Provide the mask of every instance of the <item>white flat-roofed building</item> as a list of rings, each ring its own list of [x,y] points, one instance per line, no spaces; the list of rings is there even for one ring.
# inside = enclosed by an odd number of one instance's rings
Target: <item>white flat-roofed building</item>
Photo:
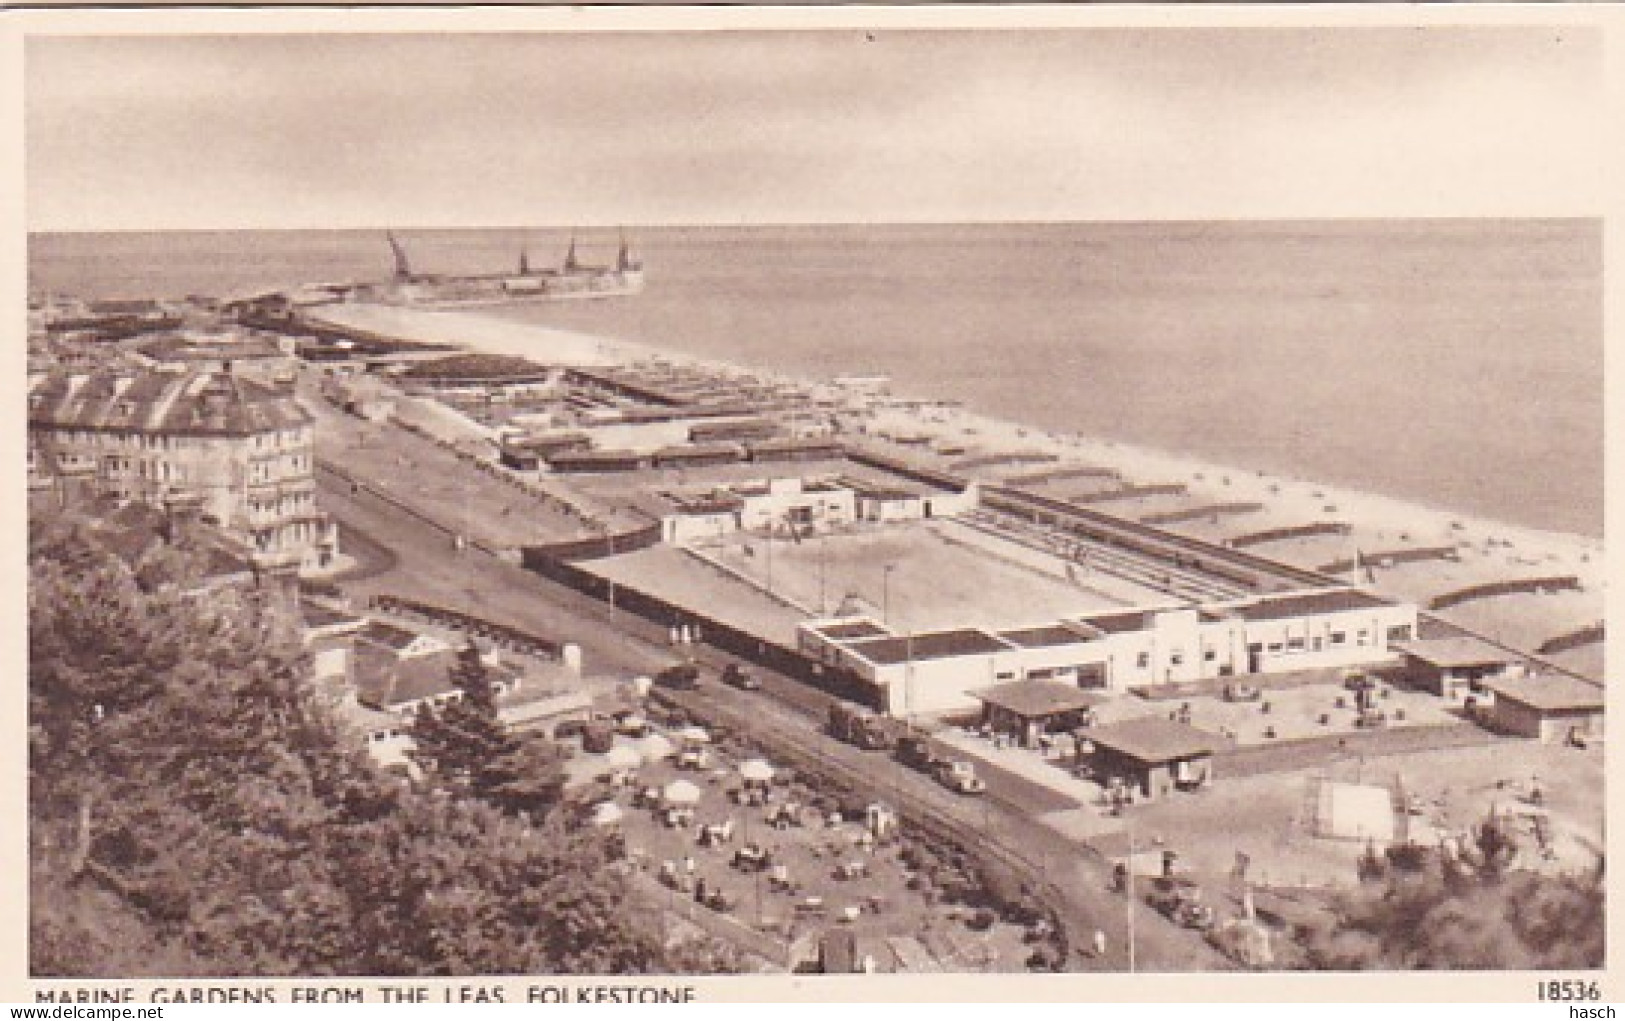
[[[1230,676],[1373,664],[1390,660],[1398,654],[1393,645],[1414,635],[1417,613],[1414,604],[1391,602],[1358,589],[1340,588],[1201,606],[1168,606],[1112,611],[1026,627],[987,631],[973,627],[901,634],[869,616],[814,620],[799,625],[798,649],[831,668],[847,670],[877,689],[873,702],[895,715],[968,712],[978,708],[977,693],[994,685],[1020,681],[1055,681],[1083,688],[1122,692],[1134,687],[1211,680]]]
[[[856,517],[856,496],[850,488],[825,479],[777,478],[761,482],[741,484],[698,493],[669,493],[664,496],[671,509],[662,515],[664,540],[675,545],[712,539],[738,531],[793,531],[803,534],[825,531],[852,523]]]

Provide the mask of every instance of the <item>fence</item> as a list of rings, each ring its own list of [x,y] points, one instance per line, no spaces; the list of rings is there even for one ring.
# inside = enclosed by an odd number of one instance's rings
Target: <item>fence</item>
[[[700,640],[714,648],[790,678],[831,695],[877,709],[883,708],[881,691],[851,671],[828,666],[796,650],[745,631],[694,610],[584,570],[565,559],[550,555],[551,548],[529,548],[522,552],[522,566],[590,597],[613,602],[614,607],[666,627],[688,626]]]
[[[934,488],[959,493],[964,492],[970,484],[967,480],[956,475],[915,464],[903,459],[860,448],[848,448],[846,455],[848,459],[858,464],[888,472]]]
[[[1553,655],[1569,651],[1590,644],[1602,642],[1605,638],[1605,624],[1600,622],[1548,639],[1538,647],[1537,652],[1542,655]]]
[[[1462,722],[1435,726],[1396,727],[1374,732],[1284,740],[1270,744],[1233,748],[1218,752],[1214,758],[1214,773],[1221,778],[1236,778],[1300,769],[1325,763],[1331,754],[1355,756],[1388,756],[1432,750],[1487,745],[1495,740],[1494,735],[1476,725]]]
[[[1188,487],[1182,483],[1132,485],[1071,498],[1070,502],[1080,504],[1091,504],[1126,500],[1157,496],[1176,496],[1183,495],[1188,491]]]
[[[1237,536],[1228,540],[1226,545],[1234,550],[1272,542],[1326,535],[1349,535],[1353,528],[1347,522],[1335,522],[1325,521],[1296,526],[1289,526],[1258,531]]]
[[[1059,460],[1059,455],[1042,452],[1008,452],[971,456],[952,462],[950,467],[955,470],[966,470],[975,468],[1008,465],[1051,463]]]
[[[1115,469],[1101,466],[1075,466],[1041,471],[1009,475],[1004,478],[1004,484],[1013,486],[1034,485],[1057,481],[1086,478],[1121,479],[1121,473]]]
[[[1144,515],[1138,519],[1141,523],[1149,525],[1164,525],[1197,520],[1224,515],[1234,515],[1261,512],[1265,506],[1258,502],[1227,502]]]
[[[1386,567],[1394,564],[1440,560],[1454,560],[1460,557],[1455,546],[1442,546],[1438,547],[1422,547],[1361,553],[1359,567]],[[1353,558],[1342,558],[1320,566],[1316,570],[1331,574],[1343,574],[1355,568],[1356,564]]]
[[[659,521],[649,525],[617,534],[600,535],[585,539],[523,548],[520,563],[531,568],[536,560],[578,561],[600,559],[644,549],[657,545],[662,540],[662,526]]]
[[[1520,579],[1492,582],[1468,587],[1439,595],[1431,599],[1428,605],[1430,610],[1442,610],[1471,601],[1505,595],[1525,593],[1538,594],[1561,590],[1584,591],[1576,576],[1553,576],[1533,579]]]

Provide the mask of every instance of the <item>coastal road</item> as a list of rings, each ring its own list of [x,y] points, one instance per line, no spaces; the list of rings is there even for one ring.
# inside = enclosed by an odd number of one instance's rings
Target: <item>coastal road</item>
[[[791,679],[751,666],[763,683],[763,692],[740,692],[710,680],[687,700],[698,713],[716,718],[775,747],[786,748],[853,782],[854,787],[882,790],[904,810],[941,818],[999,857],[1036,864],[1060,895],[1059,908],[1075,941],[1082,944],[1097,928],[1107,933],[1108,954],[1102,959],[1073,958],[1070,967],[1093,970],[1128,971],[1128,903],[1107,890],[1107,869],[1100,860],[1031,816],[1055,808],[1053,792],[1008,773],[985,771],[990,787],[988,798],[961,798],[882,754],[862,751],[831,739],[820,731],[830,697]],[[505,561],[475,549],[456,550],[443,531],[361,491],[357,494],[325,474],[320,484],[321,505],[345,528],[393,555],[394,563],[343,585],[360,598],[385,592],[420,599],[581,645],[590,670],[600,673],[649,674],[674,661],[665,629]],[[1225,969],[1230,963],[1193,933],[1176,927],[1142,905],[1135,905],[1135,966],[1148,971]],[[695,651],[712,679],[729,657],[702,646]]]

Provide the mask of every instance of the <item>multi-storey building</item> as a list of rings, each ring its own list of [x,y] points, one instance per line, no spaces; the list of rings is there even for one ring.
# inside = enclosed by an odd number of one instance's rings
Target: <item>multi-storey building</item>
[[[260,568],[315,570],[331,565],[337,552],[337,528],[315,503],[313,419],[290,394],[222,371],[120,370],[49,374],[32,378],[29,393],[29,468],[31,492],[67,503],[100,496],[191,510],[243,541],[246,554]]]

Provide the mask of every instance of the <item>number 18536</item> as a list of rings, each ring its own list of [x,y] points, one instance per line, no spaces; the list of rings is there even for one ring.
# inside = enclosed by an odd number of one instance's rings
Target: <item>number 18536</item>
[[[1598,980],[1549,980],[1537,983],[1538,997],[1541,1001],[1562,1002],[1571,1002],[1594,1001],[1601,999],[1601,993]]]

